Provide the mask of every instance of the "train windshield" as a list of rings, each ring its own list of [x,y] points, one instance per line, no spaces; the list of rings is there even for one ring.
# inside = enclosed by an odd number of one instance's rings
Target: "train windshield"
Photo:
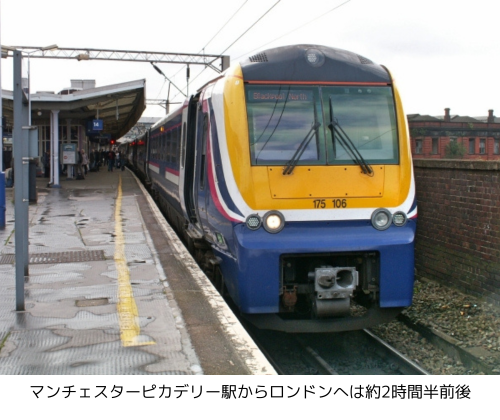
[[[308,87],[285,85],[247,85],[246,91],[251,157],[252,165],[279,165],[286,164],[295,158],[297,165],[341,165],[357,163],[356,156],[361,156],[361,160],[369,164],[398,164],[398,148],[396,118],[391,87],[354,87],[338,86]],[[304,150],[299,149],[307,136]],[[297,150],[301,151],[297,158]]]
[[[303,141],[308,135],[316,124],[321,114],[320,100],[317,89],[296,87],[281,85],[279,86],[247,86],[247,107],[249,122],[251,157],[253,165],[278,165],[290,161]],[[307,144],[299,159],[299,164],[326,164],[325,142],[323,129],[316,129]]]

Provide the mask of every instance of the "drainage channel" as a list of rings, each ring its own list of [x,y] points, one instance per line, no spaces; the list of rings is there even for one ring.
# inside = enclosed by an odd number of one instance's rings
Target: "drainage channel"
[[[70,251],[50,253],[31,254],[29,257],[29,264],[47,264],[68,263],[94,261],[101,261],[105,260],[104,250],[91,250],[89,251]],[[0,264],[15,264],[15,254],[4,254],[0,256]]]

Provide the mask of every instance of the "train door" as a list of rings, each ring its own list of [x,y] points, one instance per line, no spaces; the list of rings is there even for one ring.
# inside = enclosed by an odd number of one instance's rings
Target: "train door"
[[[198,220],[196,207],[197,205],[195,184],[196,176],[195,178],[197,155],[197,129],[199,94],[190,98],[188,107],[187,128],[187,132],[185,148],[185,164],[184,193],[185,207],[189,223],[193,226],[198,226]]]
[[[144,159],[143,166],[144,173],[148,182],[150,181],[149,170],[150,151],[151,147],[150,140],[150,130],[147,130],[145,136],[145,149],[144,153],[145,153]]]
[[[198,107],[197,130],[196,141],[196,166],[194,188],[194,193],[198,220],[203,230],[208,230],[207,205],[207,195],[209,192],[207,177],[207,148],[209,129],[209,117],[208,110],[203,109],[206,108],[200,104]]]

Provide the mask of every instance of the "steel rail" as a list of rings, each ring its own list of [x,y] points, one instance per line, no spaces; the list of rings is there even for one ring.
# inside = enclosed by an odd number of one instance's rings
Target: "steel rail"
[[[363,332],[367,335],[386,351],[390,356],[395,358],[400,364],[399,369],[403,371],[403,373],[408,374],[426,375],[430,375],[430,373],[410,359],[386,342],[367,329],[364,329]]]

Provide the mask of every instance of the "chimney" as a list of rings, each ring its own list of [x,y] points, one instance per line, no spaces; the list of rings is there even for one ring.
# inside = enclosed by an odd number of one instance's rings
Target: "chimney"
[[[445,122],[449,122],[451,121],[450,116],[450,108],[445,108],[445,112],[444,119]]]
[[[488,110],[488,115],[487,122],[490,123],[494,123],[495,121],[494,110]]]

